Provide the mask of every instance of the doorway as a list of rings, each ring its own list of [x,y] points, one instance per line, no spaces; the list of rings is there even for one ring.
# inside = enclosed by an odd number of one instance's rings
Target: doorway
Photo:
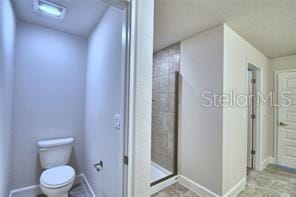
[[[12,105],[10,114],[12,121],[11,140],[17,143],[16,148],[12,149],[9,155],[12,165],[5,171],[11,171],[11,185],[5,190],[11,190],[12,196],[25,196],[24,192],[30,191],[33,197],[42,193],[38,186],[41,175],[47,170],[56,177],[51,181],[58,181],[60,175],[49,169],[42,169],[38,157],[39,147],[35,145],[40,141],[64,138],[74,138],[72,155],[66,158],[64,163],[53,161],[57,167],[67,164],[72,172],[77,172],[78,178],[70,192],[82,194],[91,193],[98,196],[126,196],[127,180],[127,167],[126,150],[128,130],[129,106],[129,56],[130,22],[129,1],[91,1],[84,3],[77,1],[64,1],[57,3],[40,0],[29,2],[11,1],[10,15],[5,12],[3,21],[15,14],[15,18],[7,20],[7,25],[16,26],[14,36],[15,42],[9,49],[15,49],[10,58],[17,60],[8,66],[11,71],[5,72],[3,76],[10,79],[10,75],[14,77],[9,86],[13,93],[9,101]],[[20,166],[16,164],[20,161],[26,166],[31,166],[25,171],[21,170]],[[19,150],[27,150],[26,155],[29,159],[23,159],[23,155]],[[75,13],[80,13],[78,21]],[[12,30],[5,31],[5,33],[11,34]],[[32,124],[22,125],[24,121]],[[35,186],[23,188],[24,185]],[[56,15],[52,14],[54,10]]]
[[[258,159],[258,154],[257,147],[259,146],[258,143],[259,139],[258,138],[258,134],[260,131],[259,122],[260,124],[260,113],[259,108],[260,110],[259,101],[259,96],[260,84],[259,78],[260,74],[260,70],[256,67],[250,64],[248,66],[248,93],[247,122],[247,173],[254,169],[259,169],[257,163]]]
[[[281,166],[293,169],[296,169],[296,104],[296,71],[292,70],[290,71],[286,71],[278,72],[277,75],[276,85],[277,91],[277,97],[278,105],[276,113],[276,127],[275,125],[276,131],[275,136],[276,148],[277,164]]]

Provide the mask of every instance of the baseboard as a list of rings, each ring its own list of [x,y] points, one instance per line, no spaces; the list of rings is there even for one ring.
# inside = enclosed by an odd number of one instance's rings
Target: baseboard
[[[79,182],[77,183],[81,183],[83,181],[84,185],[85,184],[88,191],[87,191],[89,195],[90,193],[91,197],[96,197],[96,196],[89,182],[84,173],[82,173],[76,177],[81,177],[82,179],[83,180]]]
[[[221,195],[219,195],[206,188],[203,186],[202,186],[188,178],[184,176],[180,175],[179,175],[178,179],[179,183],[193,192],[200,196],[213,197],[221,197]],[[236,196],[245,188],[246,184],[246,178],[244,178],[240,181],[227,192],[222,196],[225,197],[234,197]]]
[[[190,179],[182,175],[179,175],[178,178],[179,183],[193,192],[200,196],[215,197],[219,197],[221,196],[211,191],[203,186],[202,186],[197,183],[196,183]]]
[[[37,196],[41,194],[42,194],[41,190],[39,185],[34,185],[30,186],[17,189],[15,189],[10,191],[9,197],[16,197],[33,196],[31,197]],[[91,196],[92,197],[96,197],[96,196],[91,187],[85,175],[83,173],[81,174],[80,174],[75,177],[75,181],[74,184],[83,183],[85,184],[88,191],[87,191]]]
[[[269,157],[269,163],[272,164],[276,164],[275,158],[273,157]]]
[[[32,197],[37,196],[41,194],[42,194],[41,190],[39,185],[34,185],[30,186],[17,189],[11,190],[9,196],[10,197],[17,197],[32,196]]]
[[[164,189],[178,182],[178,176],[173,176],[175,177],[169,178],[169,179],[155,185],[151,187],[151,195],[155,194],[155,193],[159,192]]]
[[[234,186],[225,194],[224,193],[223,197],[234,197],[238,195],[246,186],[246,178],[244,178],[240,181]]]
[[[262,163],[261,161],[260,170],[261,171],[266,168],[269,164],[275,164],[275,159],[273,157],[270,157],[266,158]]]

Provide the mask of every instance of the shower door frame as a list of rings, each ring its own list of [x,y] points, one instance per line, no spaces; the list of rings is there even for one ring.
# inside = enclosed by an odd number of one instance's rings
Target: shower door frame
[[[160,179],[155,181],[150,184],[150,186],[154,186],[160,183],[178,175],[178,126],[179,126],[178,122],[179,116],[178,118],[179,108],[179,83],[180,75],[179,71],[175,71],[175,99],[174,106],[175,110],[174,119],[174,167],[173,172],[172,174]]]

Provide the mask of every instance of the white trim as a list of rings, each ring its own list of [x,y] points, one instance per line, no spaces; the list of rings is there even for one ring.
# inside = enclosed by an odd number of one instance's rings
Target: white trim
[[[264,170],[269,164],[275,164],[275,159],[273,157],[269,157],[265,159],[265,160],[261,162],[260,167],[260,171]]]
[[[128,117],[127,124],[128,128],[126,139],[127,137],[125,146],[129,162],[127,166],[125,180],[127,181],[126,186],[126,197],[132,197],[134,193],[133,191],[134,187],[134,178],[135,180],[134,174],[135,168],[134,148],[135,144],[134,137],[134,132],[135,102],[135,88],[136,78],[135,74],[136,70],[135,60],[136,52],[136,42],[137,30],[136,32],[137,7],[138,1],[132,1],[129,5],[129,10],[130,14],[129,23],[129,36],[129,55],[128,59],[129,67],[129,87],[128,98],[129,96],[128,105]]]
[[[275,158],[273,157],[269,157],[269,164],[276,164]]]
[[[224,197],[233,197],[238,195],[241,191],[245,189],[246,185],[246,178],[244,178],[240,181],[230,189],[227,193],[222,196]]]
[[[277,140],[278,140],[277,133],[277,128],[278,130],[277,125],[278,127],[277,122],[278,122],[277,117],[277,107],[274,107],[274,111],[273,109],[274,115],[273,113],[274,117],[273,116],[274,124],[274,156],[276,165],[278,163],[278,159],[277,154],[278,156],[277,147],[277,143],[278,145]],[[274,91],[275,103],[277,103],[277,96],[278,92],[277,83],[278,80],[277,79],[279,71],[275,71],[274,74]]]
[[[30,186],[16,189],[10,191],[9,197],[14,197],[31,196],[36,196],[42,194],[41,190],[39,185],[34,185]]]
[[[152,161],[151,160],[151,165],[156,168],[165,173],[166,174],[170,175],[171,174],[173,173],[169,171],[163,167]]]
[[[120,137],[121,148],[120,153],[123,157],[126,156],[128,157],[128,140],[129,126],[128,122],[129,118],[129,83],[130,69],[129,58],[130,41],[129,37],[130,33],[130,6],[129,2],[125,1],[110,0],[109,2],[120,9],[124,10],[124,18],[122,28],[122,67],[124,71],[122,74],[121,87],[123,91],[122,91],[121,95],[122,99],[121,104]],[[125,165],[123,160],[120,161],[120,167],[122,172],[120,178],[121,184],[119,184],[119,189],[122,193],[122,197],[127,197],[127,189],[128,173],[128,169],[127,165]]]
[[[96,196],[89,182],[84,173],[79,174],[81,175],[77,175],[82,177],[84,182],[87,187],[88,191],[92,196],[92,197],[96,197]]]
[[[276,69],[275,72],[277,73],[290,72],[296,72],[296,69]]]
[[[213,197],[221,197],[221,195],[219,195],[206,188],[203,186],[202,186],[188,178],[184,176],[180,175],[178,175],[178,179],[179,183],[193,192],[200,196]],[[238,195],[241,191],[245,189],[247,181],[246,182],[246,177],[245,177],[241,180],[223,195],[223,197],[234,197]]]
[[[193,192],[200,196],[213,197],[219,197],[221,196],[217,194],[208,189],[203,186],[196,183],[190,179],[182,175],[178,175],[178,177],[179,183]]]
[[[255,152],[256,150],[255,158],[254,169],[258,171],[260,171],[261,166],[262,154],[262,136],[263,126],[262,122],[264,119],[264,115],[263,111],[264,111],[263,105],[260,104],[260,100],[258,100],[259,107],[257,109],[257,115],[258,119],[256,120],[255,145]],[[255,62],[248,58],[246,58],[247,68],[248,69],[249,67],[255,69],[258,83],[257,84],[257,92],[263,92],[263,69],[256,64]],[[246,118],[248,115],[248,113],[246,109]],[[248,87],[248,82],[247,84],[247,89]]]
[[[151,187],[151,195],[152,195],[159,192],[164,189],[178,182],[178,176],[175,176],[171,178],[155,185]]]
[[[128,151],[129,162],[128,167],[128,175],[127,195],[128,197],[139,196],[148,196],[150,193],[150,172],[151,142],[151,125],[147,124],[147,117],[151,116],[151,109],[146,107],[150,106],[152,101],[152,94],[150,90],[152,89],[152,67],[148,67],[152,65],[153,39],[153,15],[154,1],[142,1],[132,0],[130,4],[131,8],[130,51],[130,78],[129,101],[129,116]]]
[[[260,172],[261,171],[267,167],[269,163],[269,158],[266,158],[265,160],[261,162],[260,168]]]
[[[29,186],[12,190],[10,192],[9,197],[15,197],[32,196],[37,196],[41,194],[42,194],[42,192],[40,188],[40,185],[31,185],[33,186]],[[96,197],[96,196],[89,183],[86,177],[83,173],[81,173],[75,177],[75,184],[77,183],[84,182],[87,187],[88,192],[90,193],[92,197]]]

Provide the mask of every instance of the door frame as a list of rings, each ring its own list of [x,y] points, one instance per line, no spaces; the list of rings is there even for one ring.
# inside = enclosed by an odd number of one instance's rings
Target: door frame
[[[133,143],[132,126],[132,122],[131,118],[133,115],[133,106],[132,104],[134,100],[133,90],[134,80],[134,67],[131,63],[131,48],[132,50],[131,41],[131,19],[132,15],[131,10],[131,4],[130,0],[124,0],[120,1],[116,0],[110,0],[109,4],[120,9],[124,11],[124,17],[122,29],[122,37],[125,42],[122,42],[122,57],[123,61],[122,66],[123,68],[121,85],[122,91],[121,95],[123,99],[121,103],[121,113],[122,113],[120,122],[121,128],[120,132],[121,144],[120,157],[122,157],[120,166],[122,170],[121,179],[122,183],[120,187],[123,197],[128,197],[133,195],[131,189],[132,185],[131,181],[133,169],[132,162],[130,162],[133,158],[132,152],[131,150],[133,146],[132,141]]]
[[[257,125],[258,113],[257,115],[258,98],[256,98],[258,96],[257,89],[257,82],[258,84],[257,75],[257,70],[255,69],[251,66],[249,66],[248,69],[248,79],[247,77],[248,83],[248,96],[253,95],[254,95],[255,98],[251,97],[253,98],[248,97],[248,104],[252,104],[247,106],[247,112],[248,116],[247,121],[247,136],[248,134],[247,141],[247,165],[248,169],[253,169],[255,168],[256,160],[256,154],[252,154],[252,150],[256,151],[256,141]],[[255,118],[252,118],[252,115],[255,115]],[[255,80],[255,82],[251,81]]]
[[[276,106],[274,106],[274,141],[274,163],[278,165],[279,164],[278,151],[278,123],[278,107]],[[278,74],[281,73],[292,72],[296,72],[296,69],[276,69],[274,72],[274,103],[277,104],[278,100]]]
[[[255,149],[256,153],[254,157],[253,168],[254,170],[259,171],[263,170],[261,166],[262,156],[262,129],[263,123],[262,125],[263,115],[263,105],[261,104],[259,99],[257,99],[257,104],[259,104],[259,106],[256,111],[257,119],[256,117],[255,141],[252,143],[255,143]],[[248,73],[249,69],[256,71],[256,81],[257,79],[256,88],[257,92],[262,92],[263,88],[263,73],[261,67],[257,66],[258,65],[251,60],[247,58],[246,62],[247,64],[246,75],[248,79]],[[247,145],[248,141],[247,137],[248,131],[247,124],[246,126],[246,151],[247,149]],[[246,109],[246,118],[247,116],[246,122],[248,125],[248,109]],[[246,80],[246,85],[248,91],[248,84],[249,86],[248,80]],[[247,163],[246,161],[246,170],[247,168]]]
[[[153,40],[150,31],[152,31],[153,15],[154,1],[121,0],[115,0],[118,1],[124,1],[128,4],[127,37],[128,41],[127,54],[127,63],[129,67],[129,75],[127,93],[128,97],[127,106],[126,128],[125,135],[125,152],[128,157],[128,165],[125,165],[126,170],[125,171],[124,181],[126,181],[124,197],[133,197],[139,194],[140,192],[145,195],[150,195],[150,185],[145,182],[150,183],[150,158],[151,152],[149,147],[147,150],[147,146],[151,143],[145,143],[147,140],[147,136],[151,137],[151,130],[146,123],[139,131],[142,135],[138,134],[139,124],[135,124],[136,119],[144,120],[142,116],[147,117],[147,113],[152,113],[146,106],[142,107],[142,102],[151,106],[152,104],[152,92],[148,89],[152,90],[152,78],[149,74],[144,66],[150,65],[152,66],[152,56],[153,49],[152,44],[150,45],[148,41]],[[150,56],[145,52],[143,52],[143,49],[151,50],[151,62],[145,60],[150,60]],[[145,91],[142,91],[141,87],[145,87]],[[145,100],[151,95],[151,99]],[[141,47],[141,51],[137,49]],[[152,72],[152,67],[151,70],[147,69]]]
[[[133,154],[132,150],[133,146],[133,137],[132,126],[133,108],[134,96],[133,92],[134,86],[134,66],[131,62],[131,50],[134,50],[134,48],[131,44],[132,18],[132,4],[131,0],[109,0],[108,2],[109,6],[118,8],[124,12],[124,18],[122,27],[121,31],[122,39],[125,41],[121,43],[122,53],[122,59],[121,88],[122,90],[121,95],[121,102],[120,115],[121,113],[120,122],[120,152],[119,156],[121,157],[120,164],[119,166],[122,172],[120,175],[121,183],[118,189],[122,191],[122,197],[128,197],[132,196],[132,180],[133,167],[132,162],[130,162],[133,158]]]

